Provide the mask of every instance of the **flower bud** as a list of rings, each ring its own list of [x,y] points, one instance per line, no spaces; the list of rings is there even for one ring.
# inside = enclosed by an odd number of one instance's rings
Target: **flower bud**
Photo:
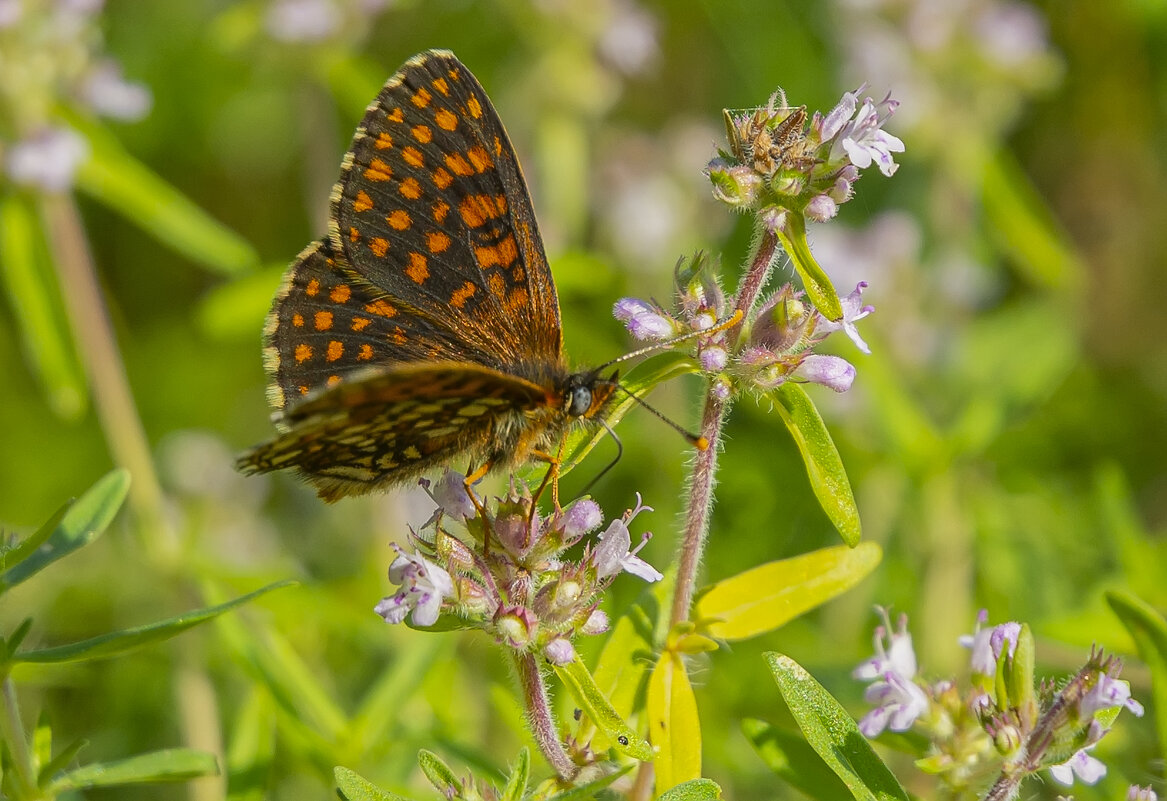
[[[572,662],[575,658],[575,650],[571,643],[568,639],[560,637],[553,640],[544,647],[544,655],[548,662],[554,665],[561,666]]]
[[[602,610],[597,608],[593,610],[585,622],[580,626],[579,630],[580,634],[591,635],[601,634],[609,629],[609,619],[606,613]]]
[[[732,207],[748,207],[756,203],[762,187],[762,177],[745,165],[731,166],[725,159],[717,158],[710,162],[705,171],[713,186],[714,198]]]
[[[524,607],[511,606],[499,609],[495,616],[494,625],[496,639],[501,643],[515,649],[524,649],[531,640],[534,632],[538,624],[538,620],[532,611]]]

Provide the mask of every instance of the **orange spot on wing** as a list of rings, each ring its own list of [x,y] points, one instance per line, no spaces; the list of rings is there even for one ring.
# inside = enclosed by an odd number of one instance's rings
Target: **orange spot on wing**
[[[383,238],[377,237],[370,240],[368,243],[370,250],[379,258],[384,256],[389,247],[389,241]]]
[[[357,192],[357,196],[353,203],[353,210],[359,213],[373,208],[373,201],[366,191],[361,190]]]
[[[370,360],[373,356],[373,350],[372,346],[366,343],[361,345],[357,358],[359,360]]]
[[[486,149],[480,146],[474,146],[469,150],[467,154],[476,172],[481,173],[494,166],[489,154]]]
[[[410,200],[415,200],[421,196],[421,188],[419,183],[414,178],[410,177],[402,181],[399,188],[400,193],[406,198]]]
[[[387,163],[380,159],[374,158],[370,163],[369,167],[364,170],[364,177],[369,180],[376,182],[382,182],[390,180],[392,176],[392,169]]]
[[[450,209],[450,205],[443,201],[438,201],[433,206],[432,211],[435,222],[442,223],[446,217]]]
[[[421,167],[424,163],[424,158],[422,152],[412,146],[408,146],[402,150],[402,157],[405,162],[411,166],[416,167]]]
[[[427,106],[433,96],[425,89],[421,88],[411,97],[411,101],[417,108],[423,108]]]
[[[351,242],[355,242],[359,241],[360,235],[358,229],[350,226],[349,237]]]
[[[313,278],[308,283],[305,290],[305,294],[310,297],[315,297],[318,293],[321,285],[317,279]]]
[[[516,284],[521,284],[526,280],[525,271],[522,264],[518,264],[512,271],[512,281]]]
[[[444,78],[437,78],[432,83],[433,87],[444,96],[449,96],[449,86]]]
[[[502,143],[500,137],[496,135],[494,138],[494,148],[496,156],[501,156],[503,149]]]
[[[304,319],[302,315],[298,313],[294,313],[292,319],[292,323],[294,327],[302,327],[304,323]]]
[[[469,227],[474,228],[481,227],[487,220],[494,219],[506,213],[506,202],[505,195],[492,196],[488,195],[472,195],[465,198],[460,202],[459,211],[465,224]]]
[[[435,121],[439,127],[447,131],[452,131],[457,127],[458,119],[456,115],[447,109],[439,109],[435,115]]]
[[[518,252],[516,242],[513,234],[509,234],[499,243],[498,248],[500,256],[500,263],[506,266],[511,265],[518,257]]]
[[[397,313],[396,308],[384,299],[378,299],[364,306],[366,312],[376,315],[386,317],[394,317]]]
[[[479,267],[483,269],[500,265],[500,254],[497,247],[493,246],[476,246],[474,249],[475,255],[475,259]]]
[[[452,153],[445,156],[445,162],[452,172],[461,176],[469,176],[474,174],[474,169],[468,161],[460,154]]]
[[[333,323],[333,314],[328,311],[317,311],[314,316],[314,326],[317,331],[322,331],[330,329]]]
[[[341,382],[340,376],[336,375],[331,375],[327,380],[326,385],[331,388],[335,386]]]
[[[472,282],[466,281],[462,287],[452,293],[450,299],[450,303],[455,307],[460,309],[464,306],[466,301],[476,293],[476,287]]]
[[[386,114],[387,119],[392,122],[399,123],[403,121],[403,111],[399,108],[394,108]]]
[[[436,186],[441,190],[448,188],[454,180],[452,175],[444,167],[440,167],[432,173],[432,178]]]
[[[501,298],[505,297],[506,289],[506,281],[500,273],[496,272],[490,275],[487,280],[489,291],[496,297]]]
[[[409,255],[409,264],[406,266],[405,271],[409,278],[418,284],[422,283],[428,278],[429,274],[427,261],[424,255],[412,251]]]
[[[379,150],[391,149],[393,146],[393,141],[391,136],[385,132],[380,132],[374,143],[374,147]]]
[[[368,318],[358,317],[354,317],[351,322],[351,329],[356,332],[359,332],[371,324],[371,320]]]
[[[296,346],[294,354],[295,359],[298,364],[306,361],[311,358],[313,354],[312,349],[309,345],[302,343]]]
[[[309,391],[309,387],[306,385],[300,385],[298,388],[301,395],[307,395]]]
[[[346,302],[351,295],[351,290],[349,286],[345,284],[339,284],[331,290],[329,297],[333,302],[342,304]]]
[[[402,328],[398,326],[394,330],[389,336],[396,345],[404,345],[408,340]]]
[[[400,209],[394,211],[387,216],[386,220],[393,229],[400,231],[410,228],[411,220],[409,213],[404,210]]]
[[[411,133],[415,140],[423,144],[431,142],[433,138],[432,130],[428,126],[418,124],[411,129]]]
[[[475,119],[479,119],[482,115],[482,106],[476,97],[472,95],[468,101],[468,107],[470,115]]]
[[[446,251],[451,243],[450,237],[442,232],[430,232],[426,234],[427,246],[429,250],[432,254],[438,254]]]

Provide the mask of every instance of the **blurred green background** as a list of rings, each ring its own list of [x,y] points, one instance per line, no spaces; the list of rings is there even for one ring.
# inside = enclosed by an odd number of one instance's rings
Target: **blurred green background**
[[[1167,6],[1148,0],[1046,3],[832,0],[828,2],[568,0],[522,2],[110,0],[70,31],[48,1],[24,3],[25,19],[0,30],[0,146],[9,149],[38,125],[68,123],[88,136],[91,159],[76,174],[75,206],[0,176],[4,213],[0,318],[0,528],[25,535],[116,464],[131,468],[135,484],[127,511],[100,542],[8,595],[0,616],[5,631],[32,615],[30,642],[49,646],[164,617],[289,576],[303,583],[177,640],[116,661],[20,672],[26,715],[47,714],[61,739],[88,737],[87,761],[184,743],[232,753],[236,798],[327,798],[331,765],[344,764],[399,791],[418,787],[415,750],[429,746],[460,767],[504,766],[523,742],[503,660],[481,638],[389,628],[369,610],[388,590],[389,543],[429,517],[428,499],[417,490],[326,506],[288,476],[244,479],[232,472],[232,454],[271,435],[259,349],[262,321],[287,261],[325,230],[328,193],[362,109],[403,60],[427,47],[451,48],[482,81],[507,125],[527,175],[560,294],[568,354],[578,366],[609,360],[631,347],[610,306],[624,294],[669,300],[673,264],[699,247],[720,254],[731,283],[750,243],[750,224],[717,206],[700,171],[723,139],[721,108],[760,105],[780,86],[792,103],[825,110],[864,80],[877,101],[889,90],[903,105],[886,128],[907,143],[894,178],[869,173],[835,221],[811,227],[811,246],[843,295],[862,279],[877,312],[860,325],[875,354],[835,345],[860,370],[854,389],[841,397],[813,388],[850,473],[867,537],[887,548],[880,571],[845,597],[777,632],[714,655],[694,671],[705,734],[705,771],[734,798],[774,797],[772,780],[737,728],[742,716],[788,720],[758,654],[777,649],[796,657],[859,715],[865,707],[848,671],[869,654],[874,603],[909,613],[924,673],[942,677],[965,667],[955,636],[970,631],[977,608],[1035,627],[1041,671],[1056,677],[1077,667],[1094,641],[1129,656],[1134,648],[1100,599],[1104,588],[1123,588],[1167,609],[1163,532],[1167,526],[1167,324],[1164,301]],[[746,399],[730,423],[705,574],[711,579],[837,542],[780,420]],[[652,507],[650,562],[667,564],[679,527],[687,445],[656,420],[634,410],[620,427],[625,457],[593,490],[610,517],[632,505],[637,490]],[[1119,798],[1128,783],[1162,782],[1149,720],[1125,719],[1098,751],[1112,771],[1098,788],[1074,788],[1080,798]],[[74,89],[85,64],[109,57],[153,94],[152,109],[137,123],[96,118]],[[54,268],[68,244],[87,244],[134,406],[110,398],[118,362],[96,351],[92,298],[75,273]],[[699,383],[680,380],[655,392],[654,403],[685,426],[697,420]],[[193,791],[185,787],[90,794],[94,798],[180,798]],[[607,611],[615,617],[643,588],[629,576],[617,582]],[[605,443],[563,489],[577,492],[613,449]],[[41,14],[59,45],[18,32]],[[1147,675],[1133,659],[1124,675],[1147,701]],[[193,792],[219,798],[224,785],[204,779]]]

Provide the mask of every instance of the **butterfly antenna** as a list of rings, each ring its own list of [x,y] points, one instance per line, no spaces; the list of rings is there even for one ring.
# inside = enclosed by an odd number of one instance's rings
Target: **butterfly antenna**
[[[704,335],[713,335],[736,325],[743,319],[743,312],[738,308],[728,317],[718,322],[709,328],[693,331],[634,350],[597,367],[597,372],[613,365],[651,353],[668,348],[688,340]]]
[[[633,400],[679,433],[688,441],[699,450],[703,451],[708,448],[708,441],[706,437],[689,431],[661,412],[628,388],[615,381],[603,382],[609,383],[626,394]],[[613,437],[616,436],[602,419],[600,421]]]

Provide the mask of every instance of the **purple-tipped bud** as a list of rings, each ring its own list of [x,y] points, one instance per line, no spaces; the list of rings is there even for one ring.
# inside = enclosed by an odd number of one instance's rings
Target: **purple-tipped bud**
[[[603,633],[609,629],[609,619],[606,613],[602,610],[597,608],[592,612],[584,623],[579,629],[579,632],[586,635],[595,635]]]
[[[728,362],[728,353],[724,347],[717,345],[713,345],[701,349],[699,356],[699,360],[703,369],[707,372],[718,372],[724,369]]]
[[[548,643],[544,648],[544,655],[548,662],[554,665],[559,666],[565,665],[571,662],[575,659],[575,652],[574,648],[569,640],[565,638],[557,638]]]
[[[614,305],[613,314],[616,319],[625,323],[627,329],[637,340],[664,340],[675,336],[678,332],[676,324],[658,308],[642,300],[634,298],[622,298]]]
[[[848,361],[836,356],[812,354],[804,359],[795,372],[796,376],[810,382],[820,384],[840,393],[849,390],[854,380],[856,373],[855,369]]]
[[[602,512],[598,504],[590,498],[581,498],[574,503],[565,511],[562,522],[565,540],[570,543],[599,527],[602,522]]]
[[[818,222],[824,222],[833,218],[837,214],[838,208],[837,203],[827,194],[819,194],[812,198],[808,203],[805,210],[807,217],[812,220]]]

